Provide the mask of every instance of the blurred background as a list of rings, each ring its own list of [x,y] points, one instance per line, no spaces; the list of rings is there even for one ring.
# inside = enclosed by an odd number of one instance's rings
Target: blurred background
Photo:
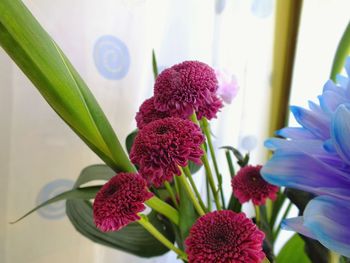
[[[216,146],[231,145],[251,154],[252,164],[262,164],[268,157],[262,143],[285,118],[288,99],[290,103],[305,106],[310,98],[315,101],[329,75],[337,45],[349,21],[350,0],[322,0],[290,1],[291,9],[285,6],[287,16],[275,16],[278,3],[284,0],[90,0],[62,0],[53,2],[44,0],[24,0],[25,4],[63,50],[91,89],[114,128],[121,142],[136,126],[134,118],[140,104],[153,93],[153,79],[151,57],[153,48],[157,56],[159,71],[185,60],[199,60],[235,76],[241,89],[231,105],[226,105],[211,124]],[[65,215],[65,205],[61,202],[42,209],[15,225],[9,223],[40,203],[70,188],[82,169],[88,165],[101,162],[50,108],[30,82],[5,53],[0,48],[0,146],[0,262],[11,263],[82,262],[86,263],[119,262],[177,262],[174,254],[170,253],[159,258],[143,259],[95,244],[77,233]],[[277,76],[282,69],[289,69],[289,85],[278,85]],[[276,249],[280,248],[289,235],[285,232]],[[226,178],[224,188],[230,190],[229,178]],[[288,26],[288,18],[295,22],[293,27]],[[291,66],[286,62],[285,57],[296,58],[289,60]]]

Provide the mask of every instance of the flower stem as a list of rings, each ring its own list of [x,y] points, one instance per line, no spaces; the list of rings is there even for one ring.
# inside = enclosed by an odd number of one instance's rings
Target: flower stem
[[[206,215],[205,214],[205,213],[201,206],[197,200],[193,192],[189,183],[188,182],[182,169],[180,167],[181,171],[181,175],[178,178],[187,193],[193,204],[196,210],[200,216]]]
[[[213,161],[215,173],[218,181],[218,190],[220,194],[222,203],[222,205],[225,209],[225,200],[222,187],[222,176],[219,171],[217,162],[215,152],[212,141],[208,121],[204,116],[201,121],[203,130],[207,139],[210,153],[211,156]]]
[[[183,170],[185,174],[189,180],[193,190],[194,190],[196,196],[198,200],[200,205],[205,212],[207,212],[207,209],[203,202],[203,201],[199,192],[194,181],[193,180],[192,175],[190,170],[187,165],[186,167],[183,168]]]
[[[292,203],[290,202],[287,207],[283,215],[282,214],[281,222],[278,226],[274,233],[273,234],[273,240],[276,240],[278,236],[281,229],[281,226],[282,222],[287,216],[292,206]]]
[[[229,151],[227,149],[225,152],[226,158],[228,165],[231,178],[233,178],[235,174],[235,171],[232,159]]]
[[[260,226],[260,210],[259,206],[255,205],[254,206],[255,212],[255,216],[256,224],[259,228]]]
[[[152,235],[159,241],[163,244],[168,248],[173,251],[182,259],[186,261],[188,261],[186,253],[178,248],[171,242],[150,223],[147,216],[142,214],[140,215],[141,219],[137,222],[141,225]]]
[[[217,210],[221,210],[221,206],[218,195],[218,191],[216,189],[215,183],[213,177],[209,163],[207,156],[206,150],[204,146],[204,144],[202,144],[201,147],[204,153],[201,159],[204,165],[206,173],[206,176],[213,194],[214,199],[217,209]],[[196,124],[199,126],[199,123],[195,113],[194,112],[191,116],[191,120]]]
[[[177,210],[168,204],[157,197],[155,195],[144,203],[148,206],[166,217],[176,225],[180,224],[179,223],[179,214]]]
[[[170,196],[170,197],[176,208],[178,208],[178,203],[175,195],[171,186],[169,182],[165,181],[164,183],[165,187],[167,190]]]
[[[332,263],[338,263],[340,258],[340,255],[334,252],[335,251],[330,251],[329,254],[329,261],[327,262]]]

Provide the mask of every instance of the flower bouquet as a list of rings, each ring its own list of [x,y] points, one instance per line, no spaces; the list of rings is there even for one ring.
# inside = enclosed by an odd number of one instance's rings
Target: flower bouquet
[[[3,0],[0,4],[0,44],[38,89],[50,105],[67,124],[106,164],[88,166],[83,170],[77,179],[73,188],[41,204],[16,221],[20,220],[39,208],[66,199],[66,212],[70,221],[81,234],[97,243],[143,257],[155,257],[172,250],[182,262],[246,262],[348,262],[346,257],[350,257],[350,233],[346,224],[350,208],[348,204],[350,185],[349,178],[350,145],[347,139],[350,133],[350,91],[350,58],[345,64],[347,76],[338,75],[336,82],[330,81],[326,83],[318,104],[310,102],[310,110],[292,106],[291,111],[301,127],[285,127],[276,133],[280,138],[272,138],[265,142],[266,147],[274,152],[271,159],[264,165],[250,164],[249,153],[242,153],[230,145],[214,149],[209,120],[216,118],[225,101],[232,99],[237,87],[222,87],[218,80],[219,74],[209,66],[199,61],[187,61],[174,65],[158,74],[155,53],[152,59],[155,79],[153,96],[144,101],[135,117],[138,128],[127,137],[125,151],[100,107],[84,82],[57,45],[41,27],[19,0]],[[276,256],[274,248],[282,227],[297,232]],[[229,173],[223,173],[216,156],[218,151],[225,151],[226,160]],[[301,216],[285,220],[293,203],[298,207]],[[226,193],[223,189],[223,178],[230,178],[232,191]],[[254,217],[248,218],[245,208],[254,210]],[[200,178],[206,189],[200,189],[196,183]]]

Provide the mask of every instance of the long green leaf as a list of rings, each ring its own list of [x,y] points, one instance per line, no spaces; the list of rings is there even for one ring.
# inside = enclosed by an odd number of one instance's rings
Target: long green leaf
[[[103,164],[94,164],[96,165],[91,165],[84,168],[81,172],[79,176],[74,185],[74,189],[80,187],[84,184],[95,180],[103,180],[107,181],[112,178],[115,174],[115,172],[109,167]]]
[[[311,263],[311,262],[304,251],[304,242],[297,233],[284,245],[277,257],[277,263],[289,263],[293,262],[304,263]]]
[[[130,253],[142,257],[152,257],[161,255],[169,251],[166,247],[151,235],[143,227],[136,223],[132,223],[116,232],[103,233],[96,228],[93,220],[91,202],[80,200],[68,200],[66,203],[66,211],[69,218],[76,230],[94,242]],[[155,213],[150,213],[149,218],[150,222],[164,235],[172,242],[174,242],[174,236],[170,229],[164,227],[164,225],[157,217]]]
[[[38,206],[34,208],[18,219],[10,223],[15,223],[23,219],[32,213],[41,208],[47,205],[60,201],[70,199],[76,199],[74,200],[80,199],[85,200],[89,200],[94,198],[101,187],[102,186],[92,186],[90,187],[78,188],[67,191],[60,194],[44,202]]]
[[[48,34],[40,25],[20,0],[0,0],[0,44],[9,55],[27,76],[50,105],[56,112],[78,135],[95,153],[111,167],[116,170],[134,171],[134,168],[128,159],[119,142],[112,128],[99,105],[90,91],[84,82],[63,53]]]
[[[333,60],[333,63],[331,71],[331,76],[330,76],[333,81],[336,81],[336,77],[341,71],[344,66],[344,65],[346,58],[350,53],[350,22],[349,22],[338,45],[335,56]]]

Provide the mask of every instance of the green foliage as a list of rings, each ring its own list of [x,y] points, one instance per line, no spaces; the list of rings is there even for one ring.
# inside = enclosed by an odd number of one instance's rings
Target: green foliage
[[[126,146],[127,151],[130,155],[131,149],[131,148],[138,133],[138,129],[136,129],[130,133],[126,138],[125,144]]]
[[[89,201],[79,200],[68,200],[66,204],[66,214],[77,231],[94,242],[130,253],[142,257],[152,257],[162,255],[170,250],[156,239],[146,230],[140,225],[137,223],[132,223],[120,230],[115,232],[110,232],[104,233],[97,229],[93,221],[93,216],[91,203]],[[152,212],[149,216],[149,221],[165,236],[172,242],[174,242],[174,236],[170,230],[158,218],[156,213]]]
[[[311,263],[311,262],[304,251],[304,242],[300,237],[299,235],[295,234],[284,246],[279,253],[277,257],[277,263],[289,263],[293,262],[302,263]]]
[[[40,208],[51,204],[60,201],[69,199],[74,200],[86,200],[93,199],[98,191],[101,187],[102,186],[93,186],[91,187],[77,188],[62,193],[44,202],[38,206],[34,208],[18,219],[11,223],[15,223],[23,219]]]
[[[117,137],[99,105],[86,85],[67,58],[49,35],[40,25],[29,11],[20,0],[2,0],[0,3],[0,44],[7,53],[32,82],[51,107],[95,153],[107,164],[115,170],[132,171],[135,169],[128,159],[119,142]]]
[[[350,53],[350,22],[349,22],[343,35],[338,45],[335,56],[334,55],[333,63],[331,71],[331,76],[330,76],[333,81],[336,81],[336,75],[340,73],[344,65],[344,63],[347,57]]]

